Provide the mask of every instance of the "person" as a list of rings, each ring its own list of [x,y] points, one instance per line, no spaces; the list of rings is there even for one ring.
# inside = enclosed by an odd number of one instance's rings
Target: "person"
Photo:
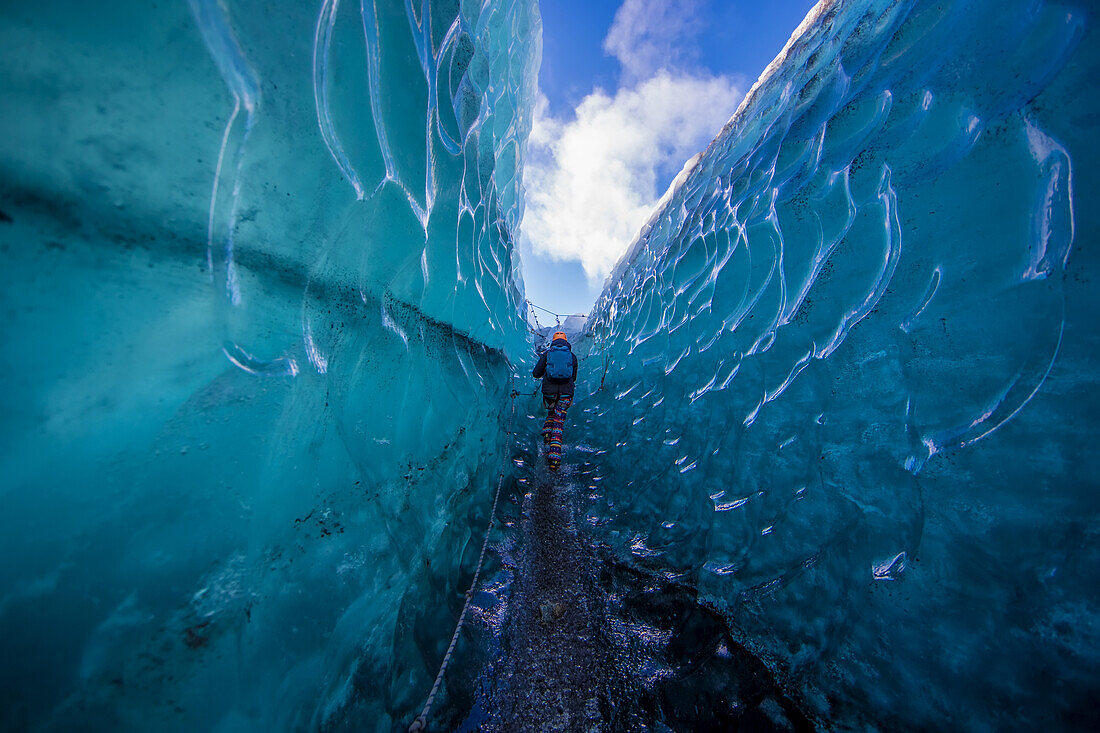
[[[556,471],[560,466],[562,451],[562,436],[565,417],[574,395],[578,364],[577,357],[573,354],[566,334],[560,330],[553,334],[550,346],[541,356],[532,373],[534,378],[542,378],[542,390],[544,406],[547,410],[547,416],[542,431],[544,442],[547,446],[547,462],[550,469]]]

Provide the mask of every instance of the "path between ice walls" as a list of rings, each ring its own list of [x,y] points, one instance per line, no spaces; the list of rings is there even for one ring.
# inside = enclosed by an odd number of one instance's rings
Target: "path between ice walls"
[[[0,117],[0,280],[4,309],[1,473],[5,562],[0,590],[5,728],[219,729],[402,728],[422,702],[458,611],[505,446],[510,372],[528,356],[512,237],[522,215],[520,175],[539,55],[538,9],[524,3],[193,2],[157,5],[48,2],[0,9],[5,114]],[[1100,650],[1096,589],[1094,261],[1096,172],[1095,9],[1082,3],[853,2],[821,5],[719,138],[681,179],[612,279],[589,322],[571,453],[594,497],[587,518],[607,557],[633,574],[668,578],[718,611],[806,709],[838,727],[1087,727]],[[669,638],[633,627],[638,644]],[[674,684],[657,672],[645,684]]]
[[[980,729],[1093,728],[1100,652],[1097,535],[1097,288],[1097,143],[1099,47],[1094,6],[1076,2],[880,2],[820,3],[708,150],[689,163],[606,286],[587,324],[582,375],[583,439],[598,455],[589,522],[612,558],[696,588],[700,599],[725,615],[741,642],[760,653],[807,709],[840,729]]]
[[[487,494],[507,456],[503,431],[513,362],[528,350],[512,236],[522,215],[520,178],[540,53],[540,19],[534,2],[255,2],[250,0],[93,4],[55,0],[0,9],[0,70],[5,108],[0,118],[0,281],[5,317],[0,360],[7,381],[0,402],[4,558],[0,613],[4,729],[270,730],[405,725],[424,699],[461,600],[457,588],[484,527]]]

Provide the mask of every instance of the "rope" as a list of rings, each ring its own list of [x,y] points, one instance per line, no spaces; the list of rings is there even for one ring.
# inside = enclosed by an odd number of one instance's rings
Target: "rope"
[[[530,309],[537,309],[555,317],[556,321],[556,328],[562,328],[561,318],[568,318],[574,315],[580,315],[587,319],[588,316],[584,314],[560,314],[533,303],[529,300],[525,298],[525,302]],[[531,312],[530,316],[534,319],[536,328],[541,330],[542,326],[538,320],[537,314]],[[545,336],[535,329],[531,329],[528,323],[528,330],[545,340]]]
[[[439,689],[450,661],[464,623],[473,592],[476,588],[482,568],[491,532],[495,524],[495,516],[506,470],[502,467],[498,477],[498,481],[480,554],[469,589],[465,593],[465,600],[449,645],[421,713],[414,720],[408,729],[409,733],[418,733],[425,730],[429,713]],[[511,435],[511,429],[515,413],[515,397],[521,394],[513,389],[511,395],[511,413],[509,418],[507,434]]]
[[[540,339],[540,342],[545,341],[545,337],[541,332],[542,327],[538,320],[537,314],[530,310],[530,307],[528,312],[530,317],[534,319],[536,328],[532,328],[529,322],[524,321],[528,331],[532,334]],[[528,306],[532,305],[529,301],[525,300]]]
[[[529,300],[526,300],[527,305],[531,307],[542,311],[550,315],[554,315],[556,318],[567,317],[574,314],[563,314],[557,313],[543,307],[537,305],[533,303]]]

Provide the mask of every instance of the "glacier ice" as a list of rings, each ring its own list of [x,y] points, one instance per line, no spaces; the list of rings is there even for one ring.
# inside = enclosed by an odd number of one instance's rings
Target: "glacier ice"
[[[503,428],[513,358],[528,349],[512,236],[522,215],[520,176],[541,44],[538,8],[530,1],[261,3],[248,0],[93,4],[59,1],[0,9],[0,192],[3,305],[3,487],[2,728],[257,730],[405,722],[427,691],[456,609],[456,581],[471,564],[463,548],[484,526],[484,496],[506,456]]]
[[[1097,535],[1097,332],[1094,326],[1097,219],[1088,203],[1095,194],[1098,43],[1092,4],[1069,2],[866,2],[820,2],[719,135],[680,175],[609,280],[587,323],[583,441],[600,451],[586,462],[596,497],[588,519],[613,558],[689,586],[770,663],[817,717],[845,729],[1084,727],[1092,719],[1100,655]]]
[[[0,487],[5,501],[0,615],[4,729],[403,729],[424,701],[472,575],[500,466],[514,465],[489,567],[432,723],[443,730],[488,719],[486,685],[499,684],[525,494],[540,481],[533,396],[509,436],[509,394],[531,357],[513,236],[522,221],[522,168],[541,48],[538,6],[522,0],[322,0],[307,5],[236,0],[95,4],[50,0],[0,8],[0,280],[3,302]],[[825,0],[816,7],[713,144],[688,164],[614,273],[577,342],[582,381],[567,433],[565,477],[602,562],[588,569],[603,588],[606,654],[619,655],[622,721],[679,729],[713,710],[742,722],[747,697],[761,726],[812,721],[837,729],[1090,727],[1098,663],[1096,394],[1095,182],[1100,56],[1093,4],[1070,1]]]

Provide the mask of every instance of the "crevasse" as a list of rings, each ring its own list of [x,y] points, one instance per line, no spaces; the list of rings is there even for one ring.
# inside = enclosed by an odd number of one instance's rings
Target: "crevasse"
[[[436,729],[471,729],[494,720],[493,702],[526,696],[508,680],[510,645],[525,500],[550,480],[539,467],[536,397],[509,398],[531,360],[514,237],[522,221],[522,171],[540,54],[539,8],[527,0],[111,3],[110,7],[58,0],[0,8],[0,290],[5,316],[2,340],[0,629],[4,729],[404,730],[423,704],[463,602],[502,465],[506,492],[483,581],[430,724]],[[594,654],[611,661],[594,708],[612,730],[811,726],[827,729],[1088,729],[1096,726],[1097,636],[1097,381],[1096,194],[1099,43],[1090,2],[823,1],[816,6],[711,145],[685,167],[612,275],[577,344],[583,379],[566,433],[566,465],[556,487],[572,496],[592,562]]]

